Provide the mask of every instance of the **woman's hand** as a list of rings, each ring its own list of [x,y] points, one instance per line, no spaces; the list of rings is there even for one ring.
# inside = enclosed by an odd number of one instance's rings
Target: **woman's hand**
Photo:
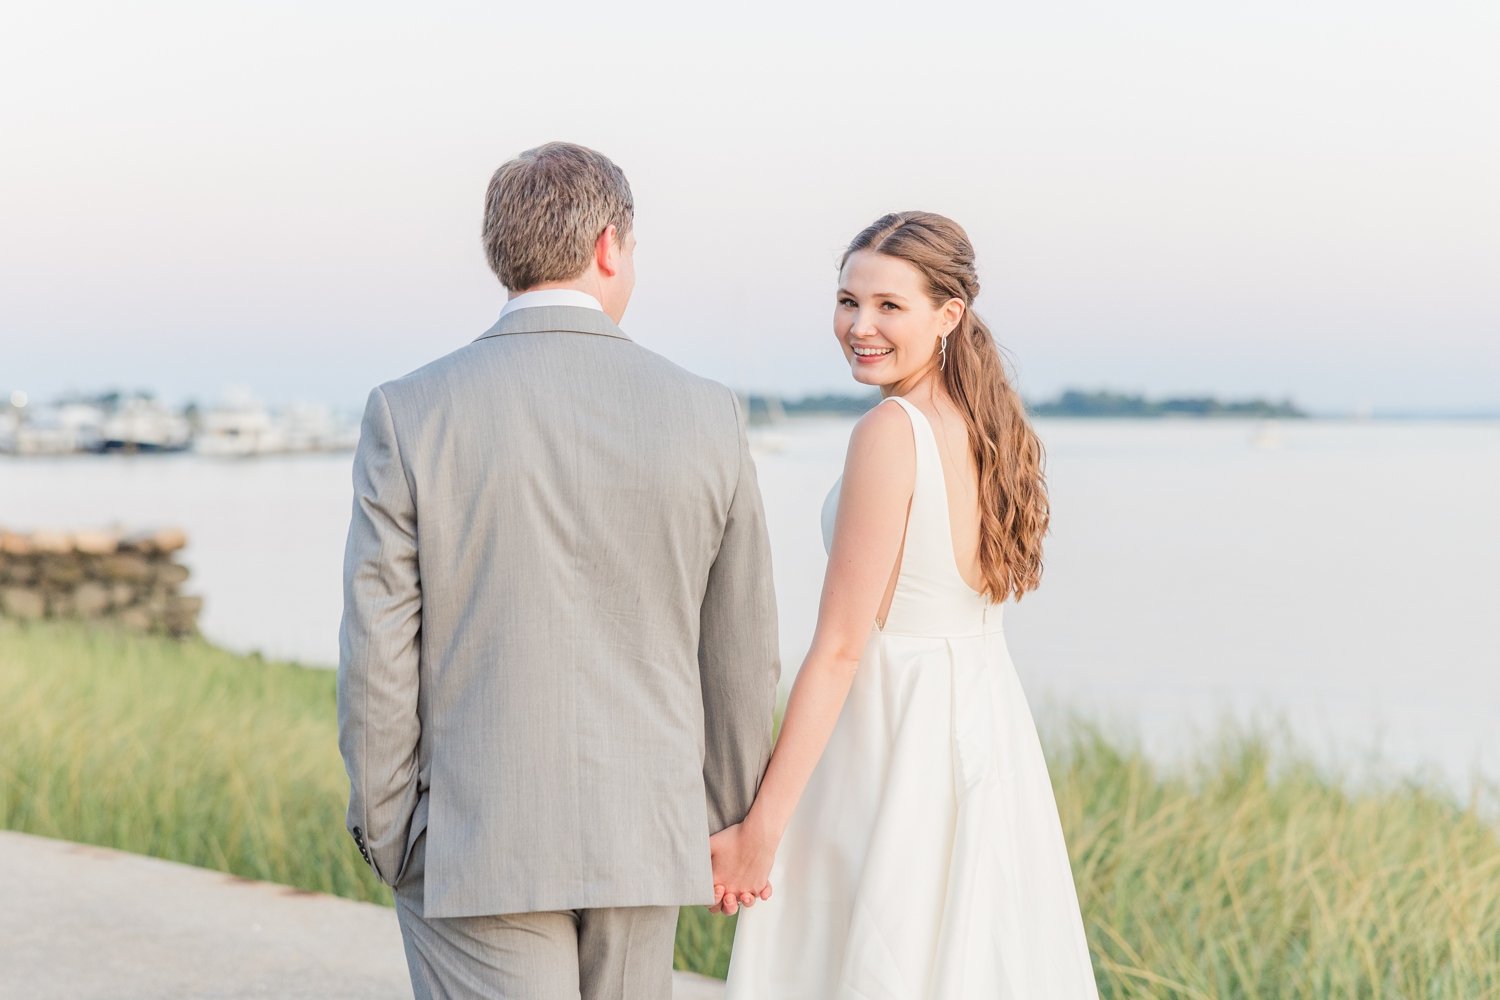
[[[734,915],[740,906],[751,907],[757,899],[768,900],[772,893],[769,876],[775,855],[775,846],[744,823],[731,826],[710,837],[710,846],[716,902],[708,907],[710,912]]]

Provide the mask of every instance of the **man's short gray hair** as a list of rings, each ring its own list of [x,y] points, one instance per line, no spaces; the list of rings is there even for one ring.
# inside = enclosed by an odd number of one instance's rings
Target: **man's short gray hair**
[[[509,291],[521,291],[544,282],[573,280],[587,271],[598,236],[613,223],[623,243],[633,224],[633,195],[622,170],[606,156],[585,146],[565,142],[550,142],[524,152],[499,167],[492,176],[486,194],[482,238],[488,264]]]

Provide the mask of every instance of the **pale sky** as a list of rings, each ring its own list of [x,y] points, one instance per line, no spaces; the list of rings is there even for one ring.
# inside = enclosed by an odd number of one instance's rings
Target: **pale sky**
[[[23,388],[38,402],[63,389],[151,388],[170,401],[213,401],[236,384],[272,403],[306,399],[358,408],[369,388],[466,344],[489,327],[505,298],[478,246],[483,187],[499,162],[551,138],[600,148],[624,168],[637,197],[638,287],[622,326],[636,341],[741,390],[791,393],[856,390],[830,333],[838,252],[853,234],[885,211],[915,208],[947,213],[967,228],[978,250],[983,313],[1008,353],[1022,394],[1038,400],[1069,386],[1165,394],[1290,397],[1312,409],[1500,409],[1500,4],[1367,2],[940,4],[583,5],[318,3],[64,3],[8,3],[0,34],[0,394]]]

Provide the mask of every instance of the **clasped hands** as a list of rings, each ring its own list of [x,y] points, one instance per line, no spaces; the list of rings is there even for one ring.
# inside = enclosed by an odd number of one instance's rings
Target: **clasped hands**
[[[757,899],[768,900],[772,894],[769,876],[775,854],[775,846],[741,822],[710,836],[710,846],[715,902],[708,906],[709,912],[734,915],[740,906],[752,907]]]

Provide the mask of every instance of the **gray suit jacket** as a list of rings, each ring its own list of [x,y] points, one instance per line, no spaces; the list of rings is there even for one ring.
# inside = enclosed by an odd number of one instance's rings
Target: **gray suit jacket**
[[[354,501],[345,557],[338,685],[339,742],[351,785],[346,825],[366,860],[387,885],[400,882],[418,835],[427,833],[424,914],[428,918],[589,907],[706,904],[713,900],[708,836],[746,814],[769,757],[779,661],[771,567],[762,505],[738,399],[726,387],[687,372],[630,340],[604,313],[575,305],[515,310],[470,344],[370,391],[353,466]]]

